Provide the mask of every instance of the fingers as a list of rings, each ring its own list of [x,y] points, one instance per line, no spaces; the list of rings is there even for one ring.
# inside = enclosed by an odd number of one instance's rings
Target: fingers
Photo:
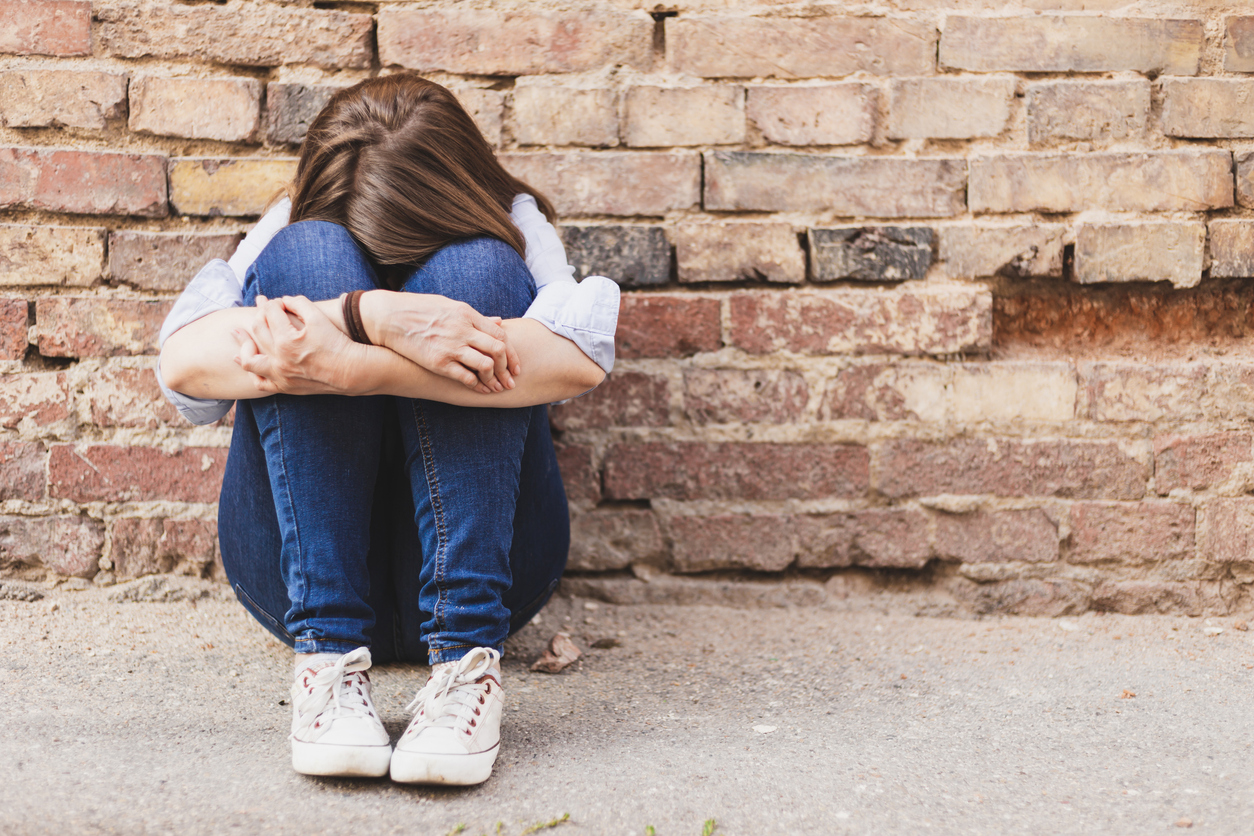
[[[515,384],[508,368],[507,344],[490,336],[484,332],[474,331],[468,341],[469,347],[490,359],[493,365],[491,373],[493,378],[501,387],[498,391],[514,388]],[[476,366],[477,370],[483,368]],[[483,381],[490,384],[488,380]]]
[[[505,342],[506,350],[507,365],[509,370],[512,375],[517,375],[521,373],[520,359],[517,351],[512,344],[508,340],[507,336],[503,336],[499,338]],[[500,326],[503,320],[499,317],[489,317],[494,323]],[[505,334],[503,326],[500,331]],[[512,380],[509,388],[513,388]]]
[[[277,339],[284,340],[295,338],[298,332],[293,326],[284,304],[284,300],[267,300],[263,305],[259,305],[259,310],[263,315],[270,330]]]
[[[306,296],[285,296],[280,301],[286,310],[294,314],[305,323],[309,323],[314,318],[322,316],[321,311]]]

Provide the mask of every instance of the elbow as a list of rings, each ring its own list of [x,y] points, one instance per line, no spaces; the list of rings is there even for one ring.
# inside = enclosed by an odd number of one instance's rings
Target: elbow
[[[167,389],[181,393],[189,381],[186,367],[167,355],[166,351],[159,354],[157,366],[159,371],[159,377]]]
[[[604,380],[607,375],[605,371],[594,362],[589,362],[581,369],[580,378],[578,383],[581,387],[581,393],[586,392],[599,386]]]

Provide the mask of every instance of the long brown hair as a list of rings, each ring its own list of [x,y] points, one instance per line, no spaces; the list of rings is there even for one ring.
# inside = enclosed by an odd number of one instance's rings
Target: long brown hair
[[[509,215],[515,194],[530,192],[551,222],[556,216],[550,201],[504,169],[468,113],[447,88],[414,74],[406,73],[370,79],[336,92],[309,127],[301,152],[295,179],[288,191],[292,201],[291,221],[324,220],[345,226],[394,286],[398,278],[386,265],[419,265],[444,246],[458,239],[488,235],[504,241],[525,257],[525,241]]]

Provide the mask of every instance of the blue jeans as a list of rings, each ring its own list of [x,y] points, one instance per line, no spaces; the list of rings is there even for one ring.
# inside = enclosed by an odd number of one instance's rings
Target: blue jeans
[[[254,617],[297,652],[342,652],[369,645],[375,661],[453,661],[479,645],[500,650],[507,635],[523,626],[549,599],[565,565],[569,543],[569,516],[544,406],[512,409],[458,407],[431,401],[387,396],[356,397],[278,395],[239,402],[219,507],[219,532],[223,562],[237,596]],[[258,296],[304,295],[316,301],[378,286],[374,268],[343,226],[312,220],[291,225],[277,234],[248,272],[244,290],[246,305]],[[487,316],[520,317],[535,296],[534,280],[514,249],[493,238],[474,238],[448,245],[407,277],[402,290],[463,300]]]

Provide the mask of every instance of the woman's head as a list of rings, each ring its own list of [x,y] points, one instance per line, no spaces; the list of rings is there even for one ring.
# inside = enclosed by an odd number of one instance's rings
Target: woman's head
[[[523,192],[533,194],[550,220],[555,214],[547,199],[504,170],[474,122],[448,89],[411,73],[373,78],[337,92],[311,124],[305,139],[291,192],[293,221],[320,220],[343,224],[379,265],[419,264],[453,240],[483,235],[501,238],[525,256],[523,237],[508,217],[514,195]]]

